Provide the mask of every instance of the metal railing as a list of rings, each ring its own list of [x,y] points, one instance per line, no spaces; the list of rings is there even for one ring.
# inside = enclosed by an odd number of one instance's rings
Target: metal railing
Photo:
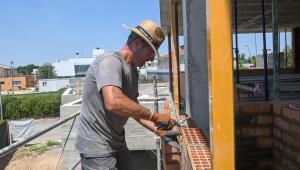
[[[59,163],[65,147],[72,129],[76,118],[80,113],[80,111],[78,111],[69,116],[46,128],[28,137],[18,141],[0,150],[0,158],[2,158],[8,154],[14,151],[18,148],[22,146],[40,136],[63,124],[72,119],[73,119],[72,125],[71,126],[67,137],[64,143],[63,149],[61,153],[58,161],[56,165],[56,170],[57,168]],[[74,169],[79,163],[75,162],[77,163],[73,165]]]

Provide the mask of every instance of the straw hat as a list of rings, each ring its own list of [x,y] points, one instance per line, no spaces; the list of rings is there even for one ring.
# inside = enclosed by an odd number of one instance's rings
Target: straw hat
[[[123,27],[132,31],[142,38],[143,40],[149,44],[149,45],[154,51],[159,58],[160,56],[157,50],[159,50],[158,49],[164,40],[165,38],[164,34],[160,26],[157,25],[157,24],[150,20],[145,20],[136,27],[126,26],[128,25],[123,24]]]

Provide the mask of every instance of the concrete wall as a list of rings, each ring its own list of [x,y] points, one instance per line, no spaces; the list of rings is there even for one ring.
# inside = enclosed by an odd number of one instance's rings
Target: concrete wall
[[[68,88],[61,96],[61,105],[63,105],[69,103],[78,99],[82,97],[80,96],[75,94],[74,90],[72,88]]]
[[[38,85],[39,91],[40,92],[57,91],[62,88],[65,87],[66,87],[67,83],[68,85],[70,81],[69,79],[42,79],[38,81]]]
[[[206,6],[206,1],[202,0],[182,0],[183,17],[184,43],[185,65],[185,74],[186,72],[185,80],[186,94],[185,92],[186,109],[186,113],[192,116],[197,126],[198,127],[204,129],[207,133],[209,130],[209,108],[208,69],[207,35]]]

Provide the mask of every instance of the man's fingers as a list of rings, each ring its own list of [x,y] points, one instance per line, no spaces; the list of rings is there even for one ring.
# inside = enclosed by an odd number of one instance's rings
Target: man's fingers
[[[179,121],[177,121],[173,119],[175,125],[179,127],[181,127],[182,126]]]

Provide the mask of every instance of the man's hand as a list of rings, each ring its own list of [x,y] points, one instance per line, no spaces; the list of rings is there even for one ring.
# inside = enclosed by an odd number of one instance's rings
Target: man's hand
[[[182,133],[178,131],[166,131],[157,129],[155,133],[159,136],[160,136],[163,141],[169,145],[176,148],[178,153],[179,151],[180,153],[180,147],[177,137],[180,135],[182,135]]]
[[[152,117],[149,119],[156,124],[154,125],[158,128],[156,129],[163,130],[171,130],[175,125],[180,126],[179,122],[176,121],[171,118],[169,114],[165,114],[153,113]]]

